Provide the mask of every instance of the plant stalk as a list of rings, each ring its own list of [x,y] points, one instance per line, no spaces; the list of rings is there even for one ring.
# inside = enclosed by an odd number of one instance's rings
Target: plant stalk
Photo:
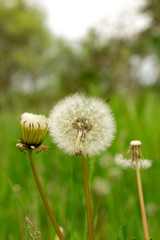
[[[146,214],[145,210],[144,201],[142,187],[141,178],[139,168],[137,163],[136,166],[136,170],[137,180],[138,190],[140,205],[142,220],[144,235],[145,240],[150,240],[148,228]]]
[[[35,167],[32,154],[32,150],[28,150],[28,153],[30,161],[31,166],[34,176],[36,183],[42,199],[48,214],[48,216],[49,216],[55,230],[60,240],[64,240],[64,237],[60,229],[52,212],[46,197],[41,184],[38,176],[37,171]]]
[[[89,240],[94,240],[93,226],[92,221],[91,205],[90,200],[89,186],[88,177],[87,165],[86,158],[82,152],[82,156],[83,172],[84,180],[85,194],[86,202],[87,218],[88,226],[89,236]]]

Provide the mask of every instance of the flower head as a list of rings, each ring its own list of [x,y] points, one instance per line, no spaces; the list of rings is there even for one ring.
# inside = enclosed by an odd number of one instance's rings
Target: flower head
[[[30,113],[23,113],[21,116],[19,121],[21,129],[20,144],[17,144],[17,147],[23,150],[28,150],[26,149],[32,148],[34,149],[40,146],[44,147],[45,146],[41,145],[45,137],[46,133],[48,129],[48,119],[43,115],[37,115]]]
[[[40,145],[43,141],[46,133],[48,129],[48,122],[47,118],[43,115],[37,115],[30,113],[23,113],[20,118],[19,123],[20,121],[21,131],[21,138],[20,136],[21,143],[28,145]]]
[[[79,155],[83,152],[85,154],[92,156],[98,153],[103,150],[110,145],[114,137],[115,129],[115,123],[111,111],[109,107],[106,103],[99,99],[92,97],[88,97],[82,94],[74,94],[74,95],[67,97],[59,102],[52,110],[50,116],[50,133],[54,140],[58,145],[61,148],[66,152],[72,155],[73,154]]]

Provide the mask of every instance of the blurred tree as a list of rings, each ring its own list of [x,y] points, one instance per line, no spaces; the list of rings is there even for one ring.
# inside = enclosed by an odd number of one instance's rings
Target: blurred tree
[[[152,20],[147,29],[130,38],[126,37],[104,38],[92,29],[88,33],[82,41],[75,45],[68,44],[65,40],[52,37],[44,24],[45,17],[43,13],[31,5],[27,5],[25,0],[0,0],[0,55],[0,90],[5,91],[11,87],[16,78],[16,85],[31,78],[33,86],[40,79],[46,80],[46,78],[51,80],[51,90],[53,94],[62,95],[77,91],[85,91],[92,94],[105,96],[107,92],[113,92],[127,89],[131,90],[140,88],[139,77],[137,73],[139,70],[137,66],[134,68],[133,64],[134,56],[139,56],[142,60],[146,57],[154,54],[160,63],[160,36],[159,18],[160,14],[158,6],[158,0],[146,0],[146,5],[142,12],[150,14]]]
[[[160,63],[160,1],[158,0],[145,0],[146,4],[145,5],[141,10],[142,13],[146,15],[150,18],[150,23],[147,28],[142,31],[137,37],[136,41],[134,43],[133,47],[133,51],[137,54],[142,58],[144,58],[148,56],[153,56],[155,57],[157,61],[157,65],[159,65]],[[157,77],[157,80],[155,84],[156,86],[160,86],[160,70],[159,73]],[[158,66],[157,66],[158,68],[160,67]]]
[[[141,10],[142,13],[149,16],[150,18],[150,23],[147,28],[138,35],[137,42],[137,46],[140,47],[136,50],[140,52],[139,53],[146,55],[146,54],[155,53],[159,55],[160,55],[160,15],[159,0],[145,0],[146,4],[145,5]]]
[[[61,43],[61,47],[58,48],[61,50],[55,59],[54,63],[54,67],[56,70],[57,77],[61,83],[61,88],[64,93],[79,91],[85,91],[92,94],[104,96],[109,92],[113,92],[121,89],[128,88],[132,89],[132,82],[136,83],[135,80],[131,73],[131,67],[130,58],[132,53],[130,48],[130,44],[128,40],[124,39],[114,38],[116,39],[103,39],[96,31],[92,29],[88,33],[84,39],[77,45],[72,48],[63,42]]]
[[[143,86],[144,86],[146,79],[149,84],[154,84],[160,86],[160,70],[158,74],[158,66],[160,63],[160,15],[159,0],[146,0],[146,3],[142,10],[142,13],[150,17],[150,22],[146,28],[130,37],[117,37],[113,39],[105,39],[92,29],[88,33],[81,43],[74,49],[69,48],[68,46],[64,44],[61,49],[63,49],[62,54],[60,54],[56,60],[58,75],[62,83],[62,87],[65,92],[73,92],[78,90],[82,90],[99,95],[104,95],[108,92],[112,92],[127,89],[132,90],[136,90]],[[147,72],[143,72],[143,67],[148,68]],[[153,73],[154,74],[153,78],[149,80],[149,76]],[[149,64],[149,66],[145,64]]]
[[[27,76],[28,76],[35,81],[38,77],[43,75],[47,70],[47,63],[48,59],[49,49],[51,45],[51,37],[49,33],[44,24],[44,15],[38,10],[35,7],[27,5],[24,0],[0,0],[0,91],[5,91],[11,87],[13,79],[18,76],[21,82]]]
[[[96,84],[96,89],[100,88],[100,95],[104,95],[108,92],[114,92],[121,88],[127,87],[128,81],[128,77],[127,73],[130,68],[130,61],[129,61],[131,53],[129,46],[129,43],[127,39],[117,38],[105,39],[101,36],[94,30],[90,30],[86,38],[82,42],[82,50],[83,56],[82,61],[84,64],[84,69],[79,78],[83,78],[85,82],[89,75],[90,79],[90,88],[92,85],[93,80]]]

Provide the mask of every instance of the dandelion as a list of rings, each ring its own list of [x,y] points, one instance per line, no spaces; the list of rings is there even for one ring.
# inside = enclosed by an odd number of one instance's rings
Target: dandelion
[[[151,202],[147,204],[146,207],[147,214],[150,216],[153,216],[157,213],[158,209],[158,205],[156,203],[152,202]]]
[[[128,167],[135,168],[136,170],[137,182],[138,190],[140,205],[142,220],[144,235],[145,240],[150,240],[149,234],[147,221],[144,203],[143,193],[141,179],[139,168],[149,168],[152,164],[152,162],[151,161],[146,159],[144,160],[140,159],[141,151],[141,145],[142,145],[141,141],[137,140],[134,140],[130,142],[129,150],[131,153],[131,157],[129,160],[125,159],[123,159],[123,157],[121,154],[116,156],[115,159],[116,164],[120,165],[124,168],[130,168]]]
[[[118,167],[112,167],[109,171],[108,173],[110,178],[113,180],[117,180],[121,178],[122,174],[121,168],[120,170]]]
[[[48,130],[48,119],[43,115],[36,115],[31,113],[27,113],[27,112],[22,114],[19,120],[20,125],[21,129],[20,144],[19,142],[16,146],[22,151],[25,150],[32,149],[36,150],[38,152],[42,150],[42,149],[46,151],[47,151],[45,147],[42,144],[43,141]]]
[[[100,167],[105,168],[106,168],[110,167],[113,163],[113,155],[112,157],[111,153],[106,153],[101,157],[99,159],[99,163]]]
[[[18,194],[21,193],[21,186],[19,184],[15,184],[13,187],[13,191]]]
[[[42,145],[42,143],[48,130],[48,119],[43,115],[37,115],[30,113],[23,113],[21,116],[19,121],[21,130],[20,143],[16,144],[16,147],[22,151],[27,149],[30,162],[31,166],[36,183],[42,199],[49,217],[58,236],[60,240],[64,240],[63,234],[62,233],[51,210],[48,202],[41,184],[39,179],[37,171],[33,161],[32,150],[36,150],[38,154],[42,149],[48,152],[48,151],[44,145]],[[28,218],[26,218],[26,221],[31,228],[31,230],[34,230],[32,225]],[[33,231],[30,231],[30,235],[32,233],[33,235]],[[38,237],[36,238],[32,238],[35,239],[39,239]]]
[[[58,144],[59,148],[63,149],[66,153],[79,155],[82,153],[86,155],[92,156],[98,154],[109,146],[114,138],[115,128],[115,124],[113,116],[109,107],[106,103],[99,99],[92,97],[88,97],[82,94],[74,94],[74,95],[67,97],[59,102],[52,110],[50,116],[50,133],[54,141]]]
[[[105,180],[106,179],[104,179],[100,177],[95,177],[93,180],[93,185],[92,183],[93,187],[93,190],[96,194],[101,196],[106,195],[108,195],[110,192],[110,182]]]
[[[106,149],[111,143],[114,137],[115,129],[115,124],[113,116],[109,107],[105,102],[99,99],[92,97],[88,97],[83,94],[74,94],[74,95],[67,97],[59,102],[53,109],[50,115],[50,134],[53,138],[53,142],[57,143],[58,147],[62,149],[67,153],[71,155],[82,155],[82,160],[84,181],[85,195],[86,199],[87,219],[88,223],[89,239],[93,240],[94,238],[92,219],[90,198],[87,166],[86,155],[91,156],[97,155],[102,151]]]

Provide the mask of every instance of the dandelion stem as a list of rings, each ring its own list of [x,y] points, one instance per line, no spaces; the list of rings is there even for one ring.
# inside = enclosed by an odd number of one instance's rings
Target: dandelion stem
[[[94,240],[93,226],[92,221],[91,205],[90,200],[89,186],[88,179],[87,164],[86,159],[83,153],[82,154],[82,160],[83,168],[84,182],[85,192],[86,204],[87,216],[88,228],[89,234],[89,238],[90,240]]]
[[[32,169],[36,183],[42,199],[48,214],[48,216],[49,216],[55,230],[60,240],[64,240],[64,237],[60,229],[52,212],[46,197],[41,184],[35,167],[32,154],[32,150],[28,150],[29,157]]]
[[[146,215],[143,196],[142,186],[140,173],[139,168],[137,163],[136,165],[136,171],[137,179],[138,191],[140,204],[141,212],[142,220],[144,235],[145,240],[150,240],[148,228]]]

